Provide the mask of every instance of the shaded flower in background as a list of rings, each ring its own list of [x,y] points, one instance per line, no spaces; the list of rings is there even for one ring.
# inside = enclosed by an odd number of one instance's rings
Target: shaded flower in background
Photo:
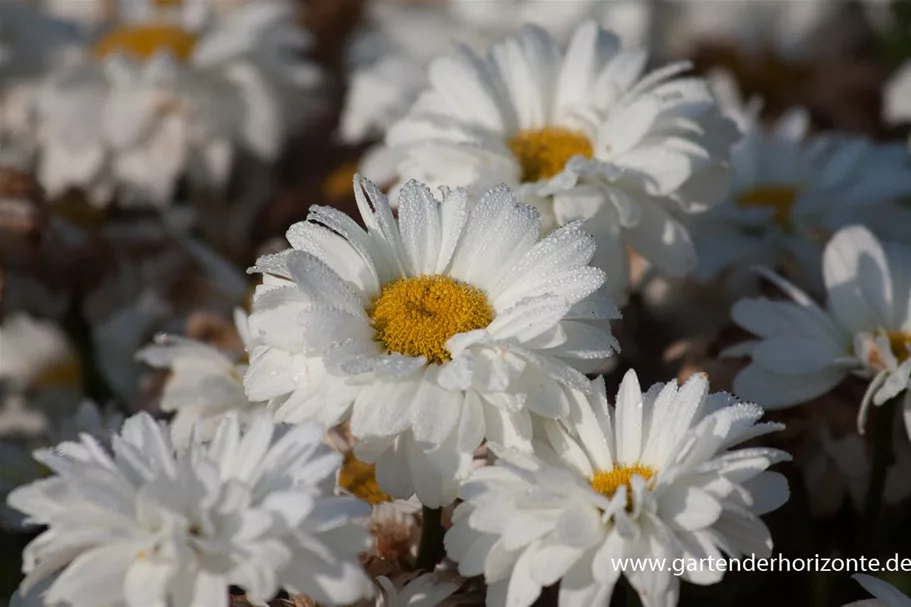
[[[905,391],[903,409],[907,429],[911,436],[911,398],[906,390],[911,374],[911,295],[908,278],[911,265],[911,249],[905,246],[879,242],[866,227],[853,226],[837,231],[826,247],[823,260],[823,271],[828,297],[825,309],[821,308],[806,294],[790,283],[772,274],[765,274],[793,301],[776,301],[765,298],[740,299],[732,310],[733,320],[759,338],[728,348],[727,356],[751,356],[751,363],[734,379],[734,391],[745,398],[756,400],[771,409],[796,405],[826,393],[852,374],[871,380],[858,411],[858,430],[862,433],[870,403],[878,406]]]
[[[757,423],[764,411],[757,405],[741,403],[727,393],[708,394],[708,381],[697,374],[679,388],[676,382],[657,384],[643,394],[634,371],[628,371],[619,389],[615,408],[608,405],[602,380],[595,381],[590,396],[574,393],[568,429],[556,421],[542,422],[541,434],[552,446],[538,444],[535,457],[500,448],[496,464],[477,470],[459,491],[462,498],[445,539],[448,556],[459,563],[459,572],[466,577],[483,574],[488,584],[487,605],[531,606],[544,588],[560,580],[559,607],[587,607],[607,604],[622,572],[637,592],[644,607],[676,605],[680,579],[668,570],[621,571],[611,559],[632,558],[721,558],[721,550],[734,558],[747,554],[769,556],[773,540],[759,516],[780,507],[789,497],[787,482],[781,474],[765,470],[772,464],[790,459],[786,453],[770,448],[731,449],[746,440],[782,429],[781,424]],[[724,572],[707,570],[686,571],[681,579],[703,585],[718,583]]]
[[[455,499],[456,479],[467,474],[474,452],[484,438],[530,450],[532,416],[563,418],[570,407],[560,385],[587,388],[584,372],[597,372],[617,346],[607,322],[619,314],[604,289],[604,272],[588,265],[596,245],[577,221],[539,240],[540,218],[536,210],[517,202],[508,187],[495,188],[476,201],[463,190],[443,190],[442,202],[424,185],[411,181],[400,190],[397,221],[385,196],[371,183],[356,177],[355,192],[366,232],[347,216],[329,207],[311,207],[309,221],[292,226],[287,235],[293,249],[259,259],[252,270],[265,274],[264,283],[256,289],[250,321],[251,338],[255,341],[245,382],[250,399],[267,400],[278,419],[293,423],[314,417],[333,427],[350,416],[357,457],[376,466],[380,487],[393,497],[408,498],[414,492],[425,506],[440,507]]]
[[[477,193],[501,182],[514,187],[520,200],[541,210],[545,231],[581,218],[599,242],[594,264],[606,270],[612,295],[623,304],[629,281],[628,245],[664,272],[681,277],[696,266],[696,252],[679,215],[704,211],[722,199],[728,187],[727,157],[737,130],[721,115],[705,82],[696,78],[674,78],[689,68],[687,62],[669,65],[643,76],[647,55],[643,49],[621,50],[618,37],[588,21],[577,28],[565,50],[540,28],[525,27],[520,34],[494,44],[483,59],[464,47],[454,56],[435,59],[429,67],[430,88],[422,94],[405,119],[391,127],[385,142],[402,157],[397,170],[403,179],[415,178],[430,184],[465,185]]]
[[[385,493],[379,488],[376,478],[375,465],[366,463],[357,459],[352,451],[348,450],[344,455],[344,461],[339,470],[337,482],[339,492],[343,495],[350,495],[370,504],[372,509],[369,528],[373,537],[373,544],[368,556],[385,560],[398,567],[411,568],[414,562],[420,528],[419,522],[416,516],[421,510],[421,503],[414,495],[406,500],[396,499]]]
[[[457,591],[462,582],[457,579],[445,578],[433,573],[428,573],[418,576],[397,580],[398,585],[385,576],[378,577],[375,581],[379,591],[374,601],[363,601],[353,607],[445,607],[459,604],[458,599],[450,599],[451,595]]]
[[[115,196],[123,205],[168,205],[182,176],[204,191],[218,191],[225,185],[238,157],[246,153],[270,165],[276,158],[287,135],[301,125],[296,121],[310,118],[319,98],[320,70],[300,56],[308,43],[307,34],[295,25],[296,5],[280,0],[244,4],[222,16],[199,20],[198,3],[189,4],[174,19],[158,16],[150,21],[116,23],[85,50],[84,56],[48,73],[37,100],[39,157],[38,177],[52,198],[73,187],[84,190],[96,206],[104,206]]]
[[[853,602],[843,607],[911,607],[911,599],[903,594],[892,585],[884,581],[869,575],[861,574],[857,574],[852,577],[876,598]]]
[[[862,137],[836,133],[811,136],[808,112],[798,108],[789,111],[768,131],[759,120],[759,101],[744,106],[729,106],[729,112],[745,134],[731,150],[732,190],[725,202],[707,213],[689,217],[688,222],[698,252],[699,264],[692,276],[707,281],[729,270],[730,286],[736,291],[746,288],[746,274],[752,264],[785,269],[800,284],[816,290],[819,285],[821,251],[830,234],[840,227],[863,221],[886,237],[902,239],[911,213],[895,204],[903,196],[911,195],[911,158],[905,145],[879,144]]]
[[[163,334],[156,337],[155,343],[139,350],[136,355],[138,359],[154,367],[170,369],[171,373],[162,393],[160,406],[163,411],[176,413],[170,425],[172,441],[179,450],[189,446],[193,430],[204,440],[210,440],[226,414],[234,414],[243,427],[260,413],[265,403],[251,402],[246,396],[242,379],[247,369],[246,352],[230,352],[195,340]],[[234,315],[235,325],[245,347],[249,347],[246,313],[237,308]]]
[[[49,527],[24,550],[23,570],[28,574],[19,592],[25,594],[40,580],[56,575],[42,599],[50,605],[62,601],[75,607],[132,603],[138,601],[165,602],[176,606],[228,604],[228,585],[241,585],[254,600],[269,600],[282,588],[331,604],[347,604],[370,594],[369,583],[355,557],[367,544],[367,532],[351,521],[367,512],[363,505],[349,498],[330,497],[325,489],[341,459],[322,443],[322,428],[314,423],[279,429],[263,416],[243,432],[234,416],[226,417],[209,445],[194,439],[187,453],[175,456],[165,428],[143,412],[127,420],[112,442],[113,457],[91,437],[37,453],[36,458],[56,473],[53,477],[18,489],[10,495],[8,504],[28,515],[27,521]]]

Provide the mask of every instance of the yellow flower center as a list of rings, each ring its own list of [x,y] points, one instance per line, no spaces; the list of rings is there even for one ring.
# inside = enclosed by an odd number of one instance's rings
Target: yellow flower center
[[[886,334],[893,354],[900,364],[911,358],[911,333],[901,332],[887,332]]]
[[[112,31],[99,40],[95,45],[93,50],[96,57],[102,58],[118,51],[125,53],[139,59],[148,59],[156,53],[163,50],[169,50],[173,56],[185,62],[191,55],[196,42],[196,36],[179,27],[165,24],[143,25],[125,26]]]
[[[631,495],[631,480],[634,475],[638,475],[647,481],[653,477],[656,471],[652,468],[638,463],[631,465],[617,465],[612,469],[608,471],[600,471],[595,474],[591,480],[591,485],[594,490],[600,494],[608,498],[612,497],[617,490],[622,486],[627,486],[627,496]]]
[[[331,201],[338,200],[342,200],[354,197],[352,184],[355,175],[358,171],[358,166],[357,162],[351,161],[342,164],[335,168],[324,180],[321,187],[323,198]]]
[[[774,210],[773,221],[784,230],[790,231],[792,227],[790,215],[792,207],[798,196],[800,191],[796,186],[760,186],[747,191],[738,196],[737,203],[742,207],[765,208]]]
[[[434,275],[399,279],[384,286],[378,299],[368,311],[376,332],[376,337],[388,351],[414,357],[423,356],[431,363],[441,364],[450,360],[451,356],[445,345],[448,340],[455,335],[489,326],[494,318],[494,312],[482,291],[470,285],[462,283],[446,276]]]
[[[586,134],[561,127],[549,127],[539,130],[524,130],[519,132],[509,140],[508,145],[519,162],[522,169],[521,181],[526,182],[534,182],[544,179],[548,179],[560,173],[571,158],[578,155],[590,158],[595,154],[592,144]]]
[[[163,9],[179,8],[179,7],[183,6],[183,0],[152,0],[152,3],[156,8]]]
[[[380,490],[375,477],[375,466],[359,460],[350,452],[345,455],[344,462],[339,473],[339,486],[345,489],[351,494],[372,505],[394,501],[391,497]]]
[[[67,357],[42,369],[32,383],[33,387],[37,389],[62,388],[77,388],[81,385],[82,377],[82,372],[80,363],[77,357]]]

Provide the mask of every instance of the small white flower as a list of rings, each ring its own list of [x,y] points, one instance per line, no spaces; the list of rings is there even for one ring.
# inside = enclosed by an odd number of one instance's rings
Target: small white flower
[[[167,335],[158,335],[155,343],[137,352],[137,358],[155,367],[170,369],[171,373],[161,397],[161,410],[177,413],[171,423],[171,438],[177,448],[188,446],[194,426],[202,439],[211,439],[225,414],[233,413],[244,426],[264,408],[265,403],[251,402],[246,396],[242,379],[247,369],[246,353],[228,352],[198,341]],[[235,324],[244,344],[249,347],[246,314],[238,308],[234,316]]]
[[[15,488],[47,476],[51,472],[34,459],[30,454],[37,448],[42,448],[80,439],[80,435],[87,434],[103,444],[108,444],[112,434],[119,429],[123,421],[123,415],[111,409],[100,411],[96,405],[89,401],[83,401],[74,412],[67,415],[53,415],[49,424],[43,433],[25,440],[7,441],[0,435],[0,501],[0,524],[4,524],[20,529],[28,527],[23,520],[22,514],[7,506],[6,497]]]
[[[48,383],[78,386],[80,378],[79,361],[61,327],[51,321],[34,318],[23,312],[8,315],[0,326],[0,380],[8,381],[21,390],[37,384]]]
[[[679,216],[705,210],[721,200],[728,189],[727,155],[736,138],[736,128],[720,114],[706,82],[695,77],[675,78],[690,67],[680,62],[644,75],[647,53],[641,49],[622,50],[618,37],[588,21],[577,28],[565,49],[538,27],[525,27],[520,34],[495,43],[483,58],[463,46],[455,56],[436,58],[429,66],[429,86],[402,121],[391,128],[385,141],[400,158],[398,171],[402,179],[413,178],[429,183],[465,186],[477,193],[501,182],[515,188],[519,200],[540,209],[546,231],[578,219],[588,220],[586,227],[599,241],[594,264],[606,270],[612,295],[623,303],[629,283],[628,245],[667,274],[684,275],[696,265],[696,251]]]
[[[825,309],[821,308],[804,292],[776,275],[765,273],[794,301],[775,301],[764,298],[741,299],[732,307],[732,317],[736,323],[756,335],[758,339],[737,345],[724,352],[729,356],[750,356],[753,360],[734,379],[734,392],[770,408],[781,408],[803,403],[826,393],[852,374],[871,380],[858,412],[858,430],[862,433],[870,403],[879,406],[907,389],[911,375],[911,312],[908,274],[911,267],[911,248],[891,243],[882,244],[864,226],[851,226],[838,231],[826,246],[823,258],[823,274],[828,297]],[[911,435],[911,392],[906,392],[903,405],[906,424]]]
[[[367,512],[356,500],[326,496],[340,457],[322,443],[322,427],[307,423],[292,429],[277,428],[264,416],[243,433],[235,417],[226,417],[210,445],[194,440],[187,452],[175,455],[167,430],[143,412],[125,421],[121,433],[112,439],[113,457],[90,437],[35,454],[37,459],[56,473],[53,477],[18,489],[9,496],[9,504],[27,514],[29,522],[50,527],[24,550],[22,595],[43,578],[56,576],[43,597],[46,604],[63,602],[74,607],[150,604],[228,606],[228,585],[242,586],[254,600],[266,601],[283,588],[292,593],[305,593],[322,603],[347,604],[370,594],[369,581],[357,563],[357,553],[367,547],[367,532],[351,521]]]
[[[440,607],[455,603],[446,600],[459,588],[460,583],[456,581],[442,578],[435,573],[426,573],[406,582],[399,588],[394,582],[384,575],[376,578],[375,582],[379,587],[379,593],[373,601],[360,603],[354,607]]]
[[[889,583],[872,576],[863,574],[855,574],[852,577],[876,598],[853,602],[843,607],[911,607],[911,599]]]
[[[226,184],[236,158],[246,153],[268,164],[275,160],[287,135],[310,117],[322,73],[313,64],[295,57],[308,45],[309,36],[295,25],[296,6],[282,0],[246,3],[223,16],[204,20],[190,4],[171,19],[158,18],[142,23],[123,22],[94,42],[82,58],[49,73],[37,99],[40,153],[38,176],[52,198],[72,187],[85,189],[96,206],[104,206],[116,194],[124,204],[168,204],[180,178],[186,176],[194,186],[218,190]]]
[[[496,464],[477,470],[459,492],[465,501],[456,508],[445,542],[448,556],[458,562],[461,576],[484,575],[488,585],[487,605],[531,606],[544,588],[561,580],[558,602],[559,607],[585,607],[608,604],[621,572],[628,578],[645,607],[676,605],[680,579],[705,586],[720,581],[723,571],[687,571],[679,578],[670,571],[621,569],[623,558],[692,559],[720,557],[722,551],[735,558],[745,555],[769,556],[773,541],[759,516],[781,506],[789,496],[786,479],[780,473],[765,471],[770,465],[790,458],[786,453],[768,448],[731,449],[741,442],[782,428],[781,424],[757,423],[764,411],[758,406],[739,402],[727,393],[708,394],[708,381],[698,374],[679,387],[676,382],[657,384],[643,394],[633,371],[628,372],[619,386],[616,408],[607,405],[602,378],[596,381],[590,397],[575,392],[569,427],[554,421],[542,422],[541,435],[551,444],[538,443],[535,457],[500,448]]]
[[[584,373],[598,371],[616,346],[607,321],[619,314],[604,289],[605,273],[588,265],[594,252],[594,241],[575,221],[539,241],[540,217],[535,209],[518,203],[507,187],[493,189],[476,202],[462,190],[443,190],[443,201],[436,200],[426,186],[413,181],[401,188],[397,221],[386,198],[372,183],[357,177],[355,193],[367,232],[335,208],[311,207],[309,221],[293,225],[286,235],[293,249],[260,258],[252,270],[266,274],[256,291],[249,326],[255,342],[244,384],[251,400],[267,400],[279,419],[293,423],[315,417],[331,427],[350,417],[358,458],[376,464],[380,487],[394,497],[406,498],[415,492],[423,504],[438,508],[455,498],[455,479],[466,475],[474,452],[484,438],[530,450],[532,416],[561,418],[570,407],[560,385],[588,386]]]
[[[823,244],[833,231],[850,224],[876,222],[883,232],[898,234],[911,218],[911,214],[894,204],[899,197],[911,194],[911,159],[905,146],[875,143],[862,137],[835,133],[809,136],[809,115],[804,109],[794,109],[785,114],[772,129],[766,129],[760,121],[758,104],[729,108],[745,135],[731,150],[732,189],[725,202],[707,213],[690,218],[689,223],[700,259],[694,277],[711,279],[724,270],[743,271],[755,263],[773,268],[790,265],[801,283],[816,285]]]

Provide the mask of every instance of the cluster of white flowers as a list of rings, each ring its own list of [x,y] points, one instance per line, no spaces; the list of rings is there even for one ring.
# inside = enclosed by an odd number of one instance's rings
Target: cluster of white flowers
[[[116,279],[62,300],[57,318],[68,334],[25,315],[6,316],[0,330],[0,521],[35,536],[22,553],[23,580],[12,602],[35,607],[227,607],[238,588],[257,606],[288,592],[295,602],[384,607],[456,606],[532,607],[552,586],[558,607],[608,606],[617,588],[646,607],[675,607],[682,581],[705,586],[722,581],[723,569],[618,568],[620,559],[709,559],[771,556],[775,539],[761,517],[789,501],[789,479],[770,468],[793,457],[773,439],[786,427],[763,414],[823,397],[853,377],[868,384],[856,407],[855,449],[866,458],[863,436],[871,408],[897,403],[911,437],[911,184],[909,148],[836,132],[812,132],[809,111],[792,107],[771,126],[759,120],[760,104],[725,99],[686,62],[662,62],[668,47],[631,46],[601,23],[612,17],[624,22],[627,41],[662,24],[650,3],[549,2],[547,7],[450,0],[446,8],[375,6],[350,48],[350,89],[337,132],[345,141],[371,144],[352,183],[358,217],[315,203],[285,233],[287,244],[259,256],[247,272],[258,281],[221,342],[179,327],[184,319],[154,288],[89,327],[78,323],[121,287]],[[281,147],[320,113],[326,74],[301,54],[312,43],[291,0],[143,0],[86,8],[79,26],[0,2],[0,88],[0,144],[28,160],[53,209],[102,214],[127,207],[158,207],[168,241],[204,268],[205,279],[239,304],[247,285],[230,264],[191,237],[170,205],[183,189],[210,197],[276,163]],[[715,284],[735,323],[756,337],[724,349],[721,359],[750,358],[733,379],[733,393],[711,392],[704,372],[642,388],[637,372],[616,359],[635,338],[617,326],[639,287],[634,259],[662,277]],[[150,368],[156,412],[114,413],[114,404],[139,391],[138,361]],[[30,435],[26,441],[6,440],[1,414],[27,406],[48,410],[14,429]],[[406,42],[387,25],[406,19],[405,29],[464,36],[463,46],[444,50],[435,35]],[[909,607],[911,601],[880,579],[857,578],[883,605]],[[76,242],[117,240],[116,230],[57,223]],[[181,266],[116,262],[118,270],[151,282]],[[765,280],[783,296],[755,296]],[[612,385],[614,365],[629,369]],[[606,386],[620,384],[611,404]]]

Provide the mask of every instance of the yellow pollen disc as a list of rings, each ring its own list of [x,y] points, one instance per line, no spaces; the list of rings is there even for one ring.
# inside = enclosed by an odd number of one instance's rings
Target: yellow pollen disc
[[[534,182],[544,179],[548,179],[560,173],[571,158],[578,155],[590,158],[595,154],[592,144],[588,137],[583,133],[560,127],[550,127],[539,130],[524,130],[519,132],[509,140],[508,145],[522,167],[522,182]]]
[[[375,466],[358,460],[350,451],[345,456],[339,475],[339,486],[345,489],[353,495],[372,505],[394,501],[391,497],[380,490],[375,477]]]
[[[481,290],[446,276],[434,275],[400,279],[384,286],[379,297],[368,311],[376,332],[376,337],[388,351],[414,357],[425,356],[429,362],[439,364],[449,361],[451,357],[445,345],[450,338],[458,334],[487,327],[494,318],[494,312]]]
[[[81,385],[82,373],[78,358],[74,357],[68,357],[44,368],[34,380],[31,384],[37,389],[60,388],[77,388]]]
[[[179,7],[183,6],[184,0],[152,0],[152,3],[156,8],[163,9],[179,8]]]
[[[792,186],[761,186],[744,192],[737,199],[738,204],[743,207],[766,208],[774,211],[773,219],[778,226],[785,230],[791,230],[791,222],[790,217],[791,209],[799,193],[799,189]]]
[[[338,200],[354,197],[352,184],[355,175],[358,171],[358,164],[352,161],[344,163],[335,168],[324,180],[321,188],[323,197],[328,200]]]
[[[178,59],[185,61],[190,57],[196,42],[196,36],[179,27],[160,24],[146,25],[127,26],[113,30],[96,43],[93,50],[96,57],[103,58],[118,50],[139,59],[147,59],[159,51],[167,49]]]
[[[655,472],[653,468],[639,464],[635,464],[630,466],[624,465],[617,465],[612,470],[597,472],[591,480],[591,486],[595,491],[608,498],[612,497],[617,490],[622,486],[626,486],[629,494],[631,480],[633,475],[637,475],[648,481],[654,476]]]
[[[911,358],[911,333],[897,332],[888,332],[885,336],[888,338],[891,350],[896,359],[901,363]]]

